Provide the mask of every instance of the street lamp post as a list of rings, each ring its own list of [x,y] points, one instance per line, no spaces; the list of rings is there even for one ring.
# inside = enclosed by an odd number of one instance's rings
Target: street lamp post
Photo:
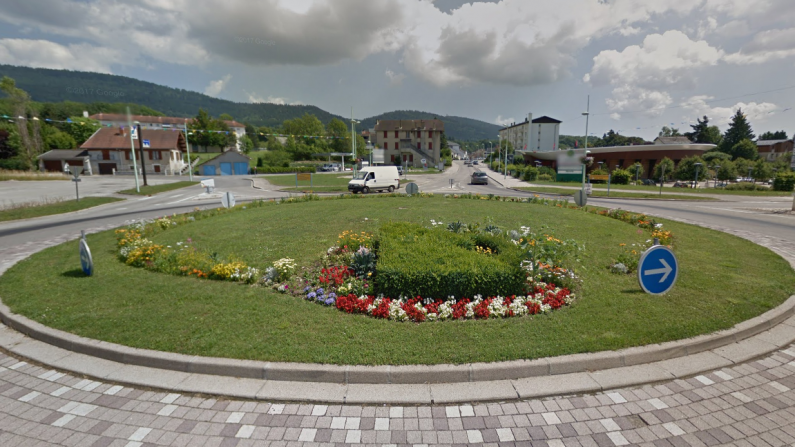
[[[639,163],[637,163],[635,164],[636,170],[636,179],[635,183],[637,186],[639,174],[639,170],[641,166]]]
[[[717,183],[719,172],[719,170],[723,167],[719,165],[716,165],[713,167],[715,171],[714,186],[717,190]]]
[[[507,172],[508,154],[508,146],[506,143],[505,154],[505,158],[504,175],[504,179],[507,179]]]
[[[587,106],[586,111],[581,114],[586,117],[586,126],[584,152],[584,158],[587,158],[590,152],[588,149],[588,140],[590,108],[590,95],[588,95],[587,100]],[[586,169],[586,165],[584,162],[582,165],[582,194],[585,198],[585,185]]]
[[[752,175],[753,167],[749,167],[748,170],[748,178],[753,180],[753,184],[755,185],[755,179],[752,179]]]
[[[702,167],[702,163],[695,163],[694,166],[696,167],[695,176],[695,188],[699,187],[698,186],[698,179],[699,169],[701,165]]]

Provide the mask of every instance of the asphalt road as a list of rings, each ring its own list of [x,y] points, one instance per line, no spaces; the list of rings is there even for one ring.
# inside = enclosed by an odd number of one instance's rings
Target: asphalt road
[[[0,251],[34,241],[79,234],[81,230],[89,231],[111,225],[122,225],[129,221],[189,211],[197,207],[208,208],[220,206],[220,194],[207,196],[202,188],[195,186],[147,197],[125,196],[127,200],[73,213],[0,224]],[[734,196],[720,196],[721,201],[712,202],[698,201],[661,201],[601,198],[588,200],[591,205],[625,209],[657,216],[695,222],[737,230],[754,232],[789,241],[795,240],[795,215],[776,213],[776,211],[791,209],[792,198],[777,198]],[[533,194],[508,188],[515,180],[506,180],[483,167],[470,167],[457,162],[443,174],[409,176],[416,181],[421,191],[439,193],[474,193],[521,197],[527,197]],[[60,194],[73,193],[72,182],[49,181],[45,182],[0,182],[0,201],[18,196],[31,197],[40,196],[55,197]],[[239,202],[288,196],[260,181],[261,189],[253,188],[250,177],[216,177],[216,193],[232,191]],[[130,179],[97,177],[88,177],[81,184],[87,195],[110,195],[130,183]],[[492,177],[489,185],[468,185],[471,173],[479,169],[486,170]]]

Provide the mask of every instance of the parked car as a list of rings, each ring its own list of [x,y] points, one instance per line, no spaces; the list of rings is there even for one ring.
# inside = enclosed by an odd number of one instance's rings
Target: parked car
[[[397,166],[375,166],[364,168],[358,172],[354,178],[348,183],[348,190],[354,193],[360,192],[367,194],[372,191],[381,191],[385,190],[391,193],[396,189],[400,189],[400,181]]]
[[[476,159],[473,163],[473,165],[479,165],[479,161],[477,160]]]
[[[474,185],[477,184],[487,185],[489,184],[488,179],[488,177],[486,173],[482,171],[477,171],[472,174],[470,184]]]
[[[400,176],[404,175],[404,173],[403,166],[396,166],[398,173]]]
[[[643,185],[650,186],[656,186],[657,184],[655,180],[653,179],[644,179],[643,181]]]
[[[473,162],[470,160],[465,160],[464,164],[467,166],[471,166]]]
[[[340,171],[341,169],[341,164],[337,163],[332,163],[331,166],[331,171],[336,172]]]
[[[333,165],[330,163],[325,163],[320,167],[320,171],[323,172],[329,172],[333,170]]]

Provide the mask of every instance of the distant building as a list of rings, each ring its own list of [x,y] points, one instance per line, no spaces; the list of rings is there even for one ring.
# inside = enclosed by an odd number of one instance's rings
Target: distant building
[[[69,172],[69,166],[80,166],[84,168],[83,175],[92,175],[92,168],[89,153],[84,150],[63,150],[55,149],[38,156],[40,170],[51,172]]]
[[[513,123],[499,131],[500,139],[509,141],[516,152],[549,152],[559,150],[559,132],[561,121],[545,116],[534,119],[531,112],[523,123]]]
[[[406,165],[417,167],[438,165],[441,160],[440,152],[441,140],[441,135],[444,131],[444,123],[436,118],[429,120],[384,120],[378,121],[374,129],[374,135],[371,134],[371,139],[375,139],[375,146],[384,150],[385,164]]]
[[[175,129],[183,129],[191,124],[194,118],[172,117],[164,117],[137,115],[132,115],[130,120],[134,123],[139,122],[142,129],[164,130]],[[127,115],[121,114],[101,114],[90,115],[90,118],[98,121],[104,126],[122,127],[128,125],[128,119]],[[241,148],[241,138],[246,135],[245,125],[236,121],[227,121],[223,121],[229,126],[230,132],[234,132],[237,137],[237,145],[233,148],[239,152]],[[198,152],[205,151],[197,145],[191,144],[191,150]],[[233,149],[231,146],[222,150]],[[220,147],[216,152],[222,151]]]
[[[187,164],[183,159],[183,153],[187,150],[183,133],[175,131],[147,130],[141,129],[141,134],[134,139],[138,169],[144,165],[148,174],[180,175],[187,172]],[[133,166],[129,128],[102,127],[79,148],[89,156],[92,173],[104,175],[110,175],[118,173],[133,173]],[[145,158],[142,164],[139,143],[143,145],[143,150]],[[142,137],[142,141],[137,138]]]
[[[760,140],[756,142],[760,158],[769,161],[774,161],[783,154],[793,152],[794,142],[791,138],[790,140]]]

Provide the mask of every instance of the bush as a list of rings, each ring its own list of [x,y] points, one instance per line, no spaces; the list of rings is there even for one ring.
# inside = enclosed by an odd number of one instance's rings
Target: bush
[[[444,300],[451,295],[457,298],[472,298],[476,295],[490,296],[499,295],[506,296],[523,293],[526,276],[517,261],[521,255],[513,245],[496,237],[485,234],[457,233],[430,229],[404,222],[384,224],[380,230],[376,279],[377,289],[386,296],[394,298],[419,296]],[[491,249],[493,254],[477,253],[477,247]]]
[[[556,178],[557,172],[553,169],[547,166],[543,166],[539,168],[539,175],[547,175],[552,179]]]
[[[24,160],[13,158],[8,159],[0,159],[0,169],[8,170],[25,171],[29,170],[29,165]]]
[[[770,189],[765,186],[760,185],[756,185],[750,182],[741,182],[739,183],[731,184],[725,187],[726,190],[735,191],[766,191]]]
[[[773,190],[777,191],[781,191],[792,192],[795,188],[795,173],[791,172],[784,172],[778,174],[774,180],[773,185]]]
[[[316,173],[316,167],[283,167],[267,167],[257,168],[257,173],[261,174],[282,173]]]
[[[630,178],[634,178],[633,174],[629,171],[624,169],[617,169],[613,171],[611,181],[612,184],[616,184],[625,185],[629,183]]]
[[[542,174],[538,175],[538,180],[541,181],[553,181],[553,177],[551,175],[547,174]]]
[[[539,174],[539,170],[535,167],[531,166],[527,166],[522,173],[522,180],[527,181],[534,181],[538,180]]]

